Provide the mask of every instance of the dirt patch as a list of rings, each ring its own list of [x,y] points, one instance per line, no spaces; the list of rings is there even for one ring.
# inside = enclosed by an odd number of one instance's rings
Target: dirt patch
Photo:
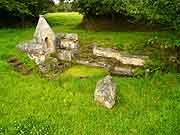
[[[8,63],[9,63],[11,67],[13,67],[14,70],[22,74],[23,75],[29,75],[31,72],[32,71],[27,68],[26,67],[26,66],[15,57],[11,57],[8,59]]]

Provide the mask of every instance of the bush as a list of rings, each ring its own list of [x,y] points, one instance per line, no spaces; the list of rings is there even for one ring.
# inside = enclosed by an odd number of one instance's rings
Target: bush
[[[72,4],[70,3],[60,3],[57,7],[57,11],[60,12],[71,12],[72,10]]]
[[[159,23],[165,25],[174,29],[178,29],[180,24],[180,14],[178,14],[180,11],[180,1],[178,0],[134,0],[100,0],[75,0],[78,4],[79,12],[84,14],[86,16],[92,16],[103,15],[112,14],[110,15],[117,14],[122,14],[126,16],[131,16],[135,17],[134,21],[139,20],[147,20],[147,22],[154,23]]]
[[[75,2],[60,2],[59,4],[55,5],[48,10],[50,12],[73,12],[76,11],[74,12],[78,11],[77,8],[77,3]]]

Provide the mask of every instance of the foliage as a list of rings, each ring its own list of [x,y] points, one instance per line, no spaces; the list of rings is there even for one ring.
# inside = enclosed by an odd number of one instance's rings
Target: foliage
[[[69,12],[73,11],[72,8],[72,3],[59,3],[61,4],[57,5],[57,12]]]
[[[47,11],[48,7],[53,4],[51,0],[29,0],[31,1],[27,0],[11,0],[5,1],[7,0],[1,0],[0,3],[1,7],[0,5],[0,11],[5,12],[6,12],[10,15],[14,16],[29,15],[36,17],[41,14]]]
[[[48,8],[53,5],[53,2],[50,0],[7,0],[1,0],[0,3],[0,19],[2,19],[4,21],[11,19],[11,18],[14,19],[11,23],[15,23],[18,18],[24,21],[24,18],[28,19],[26,18],[36,19],[39,15],[44,13],[47,12]]]
[[[81,0],[75,0],[78,4],[79,10],[79,12],[84,14],[87,16],[101,15],[112,14],[122,14],[126,16],[132,16],[137,20],[147,20],[147,22],[156,23],[160,23],[164,25],[178,29],[178,27],[180,23],[180,13],[179,15],[180,9],[180,1],[178,0],[129,0]]]
[[[180,72],[179,67],[180,66],[179,63],[180,58],[179,47],[179,40],[177,40],[177,37],[173,34],[172,34],[168,36],[170,37],[168,38],[160,38],[156,36],[145,41],[144,49],[145,48],[151,48],[151,54],[149,58],[151,58],[147,61],[146,65],[146,69],[147,68],[153,73],[157,71],[170,72]]]
[[[77,4],[74,0],[73,2],[60,2],[60,3],[55,5],[51,7],[48,11],[52,13],[53,12],[74,12],[78,10],[77,8]]]

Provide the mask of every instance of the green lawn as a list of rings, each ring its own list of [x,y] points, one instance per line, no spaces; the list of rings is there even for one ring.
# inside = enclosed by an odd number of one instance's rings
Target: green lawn
[[[154,33],[138,32],[128,33],[130,32],[117,32],[103,31],[93,32],[95,31],[86,30],[82,29],[79,25],[80,24],[82,19],[82,15],[75,13],[63,14],[56,13],[52,14],[47,14],[46,17],[47,18],[50,25],[54,27],[53,28],[55,32],[62,32],[60,31],[67,32],[73,32],[78,33],[81,42],[81,46],[82,46],[96,42],[99,45],[105,47],[118,47],[123,45],[125,46],[129,46],[134,43],[136,42],[140,42],[150,37],[155,34]],[[156,34],[160,35],[157,33],[156,33]]]
[[[108,74],[105,70],[81,66],[74,66],[61,75],[55,80],[48,80],[41,77],[35,69],[32,74],[28,76],[23,76],[13,70],[7,63],[7,58],[13,55],[17,56],[20,59],[28,66],[32,68],[34,64],[30,62],[26,55],[18,53],[16,50],[16,45],[17,43],[31,39],[35,28],[28,28],[24,29],[0,29],[0,135],[11,135],[19,134],[32,135],[69,135],[117,135],[180,135],[180,74],[174,73],[161,74],[157,72],[151,77],[144,78],[112,77],[117,84],[117,97],[116,104],[112,110],[109,110],[103,107],[97,106],[94,102],[94,92],[97,80],[101,79]],[[81,46],[83,46],[96,42],[100,45],[106,47],[116,47],[122,44],[124,48],[136,42],[140,42],[154,35],[167,35],[167,33],[121,32],[117,32],[97,31],[99,32],[85,30],[78,26],[81,21],[82,16],[76,13],[56,13],[54,14],[47,14],[46,17],[55,32],[74,32],[79,34]],[[89,78],[82,80],[78,78],[81,76],[89,76]]]

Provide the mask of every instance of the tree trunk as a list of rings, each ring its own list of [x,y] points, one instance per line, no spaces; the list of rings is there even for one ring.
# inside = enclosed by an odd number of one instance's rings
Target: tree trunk
[[[25,15],[21,16],[21,22],[23,29],[25,25],[25,20],[24,16]]]
[[[180,72],[180,47],[179,45],[176,49],[177,55],[177,71]]]

